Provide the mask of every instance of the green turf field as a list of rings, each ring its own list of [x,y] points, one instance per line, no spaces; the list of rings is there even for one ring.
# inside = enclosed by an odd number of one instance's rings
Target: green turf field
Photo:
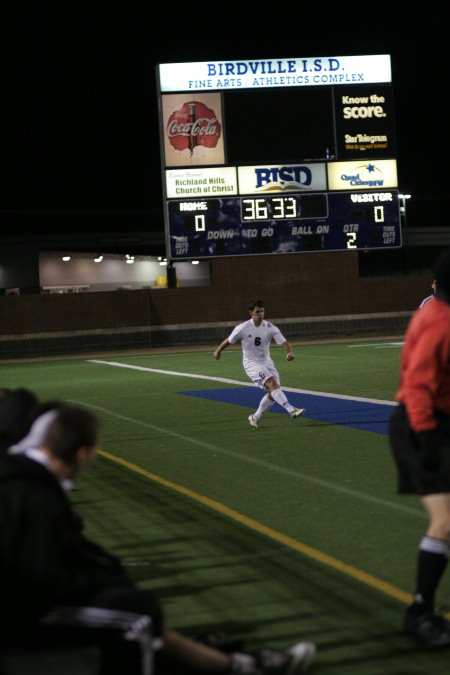
[[[141,586],[155,589],[164,605],[168,624],[196,636],[224,627],[231,638],[243,637],[247,648],[283,647],[303,637],[315,641],[319,650],[312,672],[334,675],[388,675],[445,673],[449,668],[450,652],[430,653],[414,646],[402,633],[402,616],[414,584],[416,548],[427,522],[416,498],[396,496],[395,475],[386,435],[347,426],[344,413],[342,423],[332,423],[307,416],[294,420],[283,414],[268,413],[256,431],[248,427],[247,416],[254,408],[208,398],[208,390],[249,390],[238,348],[229,348],[217,363],[211,350],[102,355],[72,359],[0,364],[0,386],[31,388],[44,400],[60,398],[89,406],[102,420],[101,452],[91,471],[81,479],[72,498],[85,517],[87,532],[121,557]],[[296,360],[288,364],[277,347],[271,349],[289,397],[296,390],[392,402],[395,396],[402,339],[295,344]],[[449,576],[442,582],[440,602],[445,605]]]

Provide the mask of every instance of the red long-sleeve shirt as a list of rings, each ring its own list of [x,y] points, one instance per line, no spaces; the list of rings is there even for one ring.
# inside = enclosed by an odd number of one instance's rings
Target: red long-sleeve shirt
[[[409,421],[414,431],[418,432],[436,429],[436,421],[434,413],[437,409],[450,415],[450,305],[436,298],[421,309],[417,310],[410,322],[406,333],[404,346],[402,351],[399,388],[397,394],[397,400],[406,406]]]

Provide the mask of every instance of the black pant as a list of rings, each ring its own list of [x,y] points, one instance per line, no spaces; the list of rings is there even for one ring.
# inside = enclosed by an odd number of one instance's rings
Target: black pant
[[[423,451],[418,436],[411,427],[405,406],[399,404],[394,410],[390,418],[389,431],[390,445],[397,468],[398,490],[399,494],[414,494],[423,495],[450,492],[450,416],[438,411],[434,412],[437,422],[437,432],[440,440],[439,463],[435,471],[427,470],[423,455]]]

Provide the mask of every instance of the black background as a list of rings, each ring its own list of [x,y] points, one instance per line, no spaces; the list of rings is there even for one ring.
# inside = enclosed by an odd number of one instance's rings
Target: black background
[[[308,87],[300,88],[231,91],[223,93],[224,107],[224,124],[226,139],[227,162],[231,164],[262,164],[262,165],[325,159],[326,149],[334,146],[333,106],[331,89],[327,87]]]
[[[414,195],[408,205],[409,226],[448,225],[448,77],[447,20],[444,14],[445,3],[430,2],[416,10],[395,3],[277,4],[270,7],[231,2],[221,5],[182,3],[167,4],[163,9],[141,2],[121,3],[43,2],[16,3],[4,11],[2,160],[4,177],[2,185],[2,237],[24,233],[60,232],[62,228],[79,231],[163,231],[163,215],[155,69],[160,62],[316,57],[390,53],[392,61],[400,190]]]

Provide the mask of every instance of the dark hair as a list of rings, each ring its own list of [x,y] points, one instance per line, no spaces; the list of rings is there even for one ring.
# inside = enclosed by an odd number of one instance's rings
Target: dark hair
[[[43,445],[54,455],[69,464],[73,463],[75,459],[77,450],[82,447],[94,448],[98,441],[99,427],[99,422],[96,416],[90,412],[80,407],[65,405],[59,405],[56,409],[56,415],[54,420],[50,424],[44,438]]]
[[[434,277],[438,290],[445,292],[446,295],[450,294],[450,247],[441,252],[435,262],[434,271]]]
[[[254,299],[256,300],[251,300],[248,307],[251,312],[255,307],[260,307],[260,308],[264,307],[264,304],[262,300],[260,299]]]
[[[0,391],[0,452],[5,450],[22,439],[28,432],[34,419],[39,406],[39,401],[35,394],[29,390],[23,388],[13,389],[2,388]]]

